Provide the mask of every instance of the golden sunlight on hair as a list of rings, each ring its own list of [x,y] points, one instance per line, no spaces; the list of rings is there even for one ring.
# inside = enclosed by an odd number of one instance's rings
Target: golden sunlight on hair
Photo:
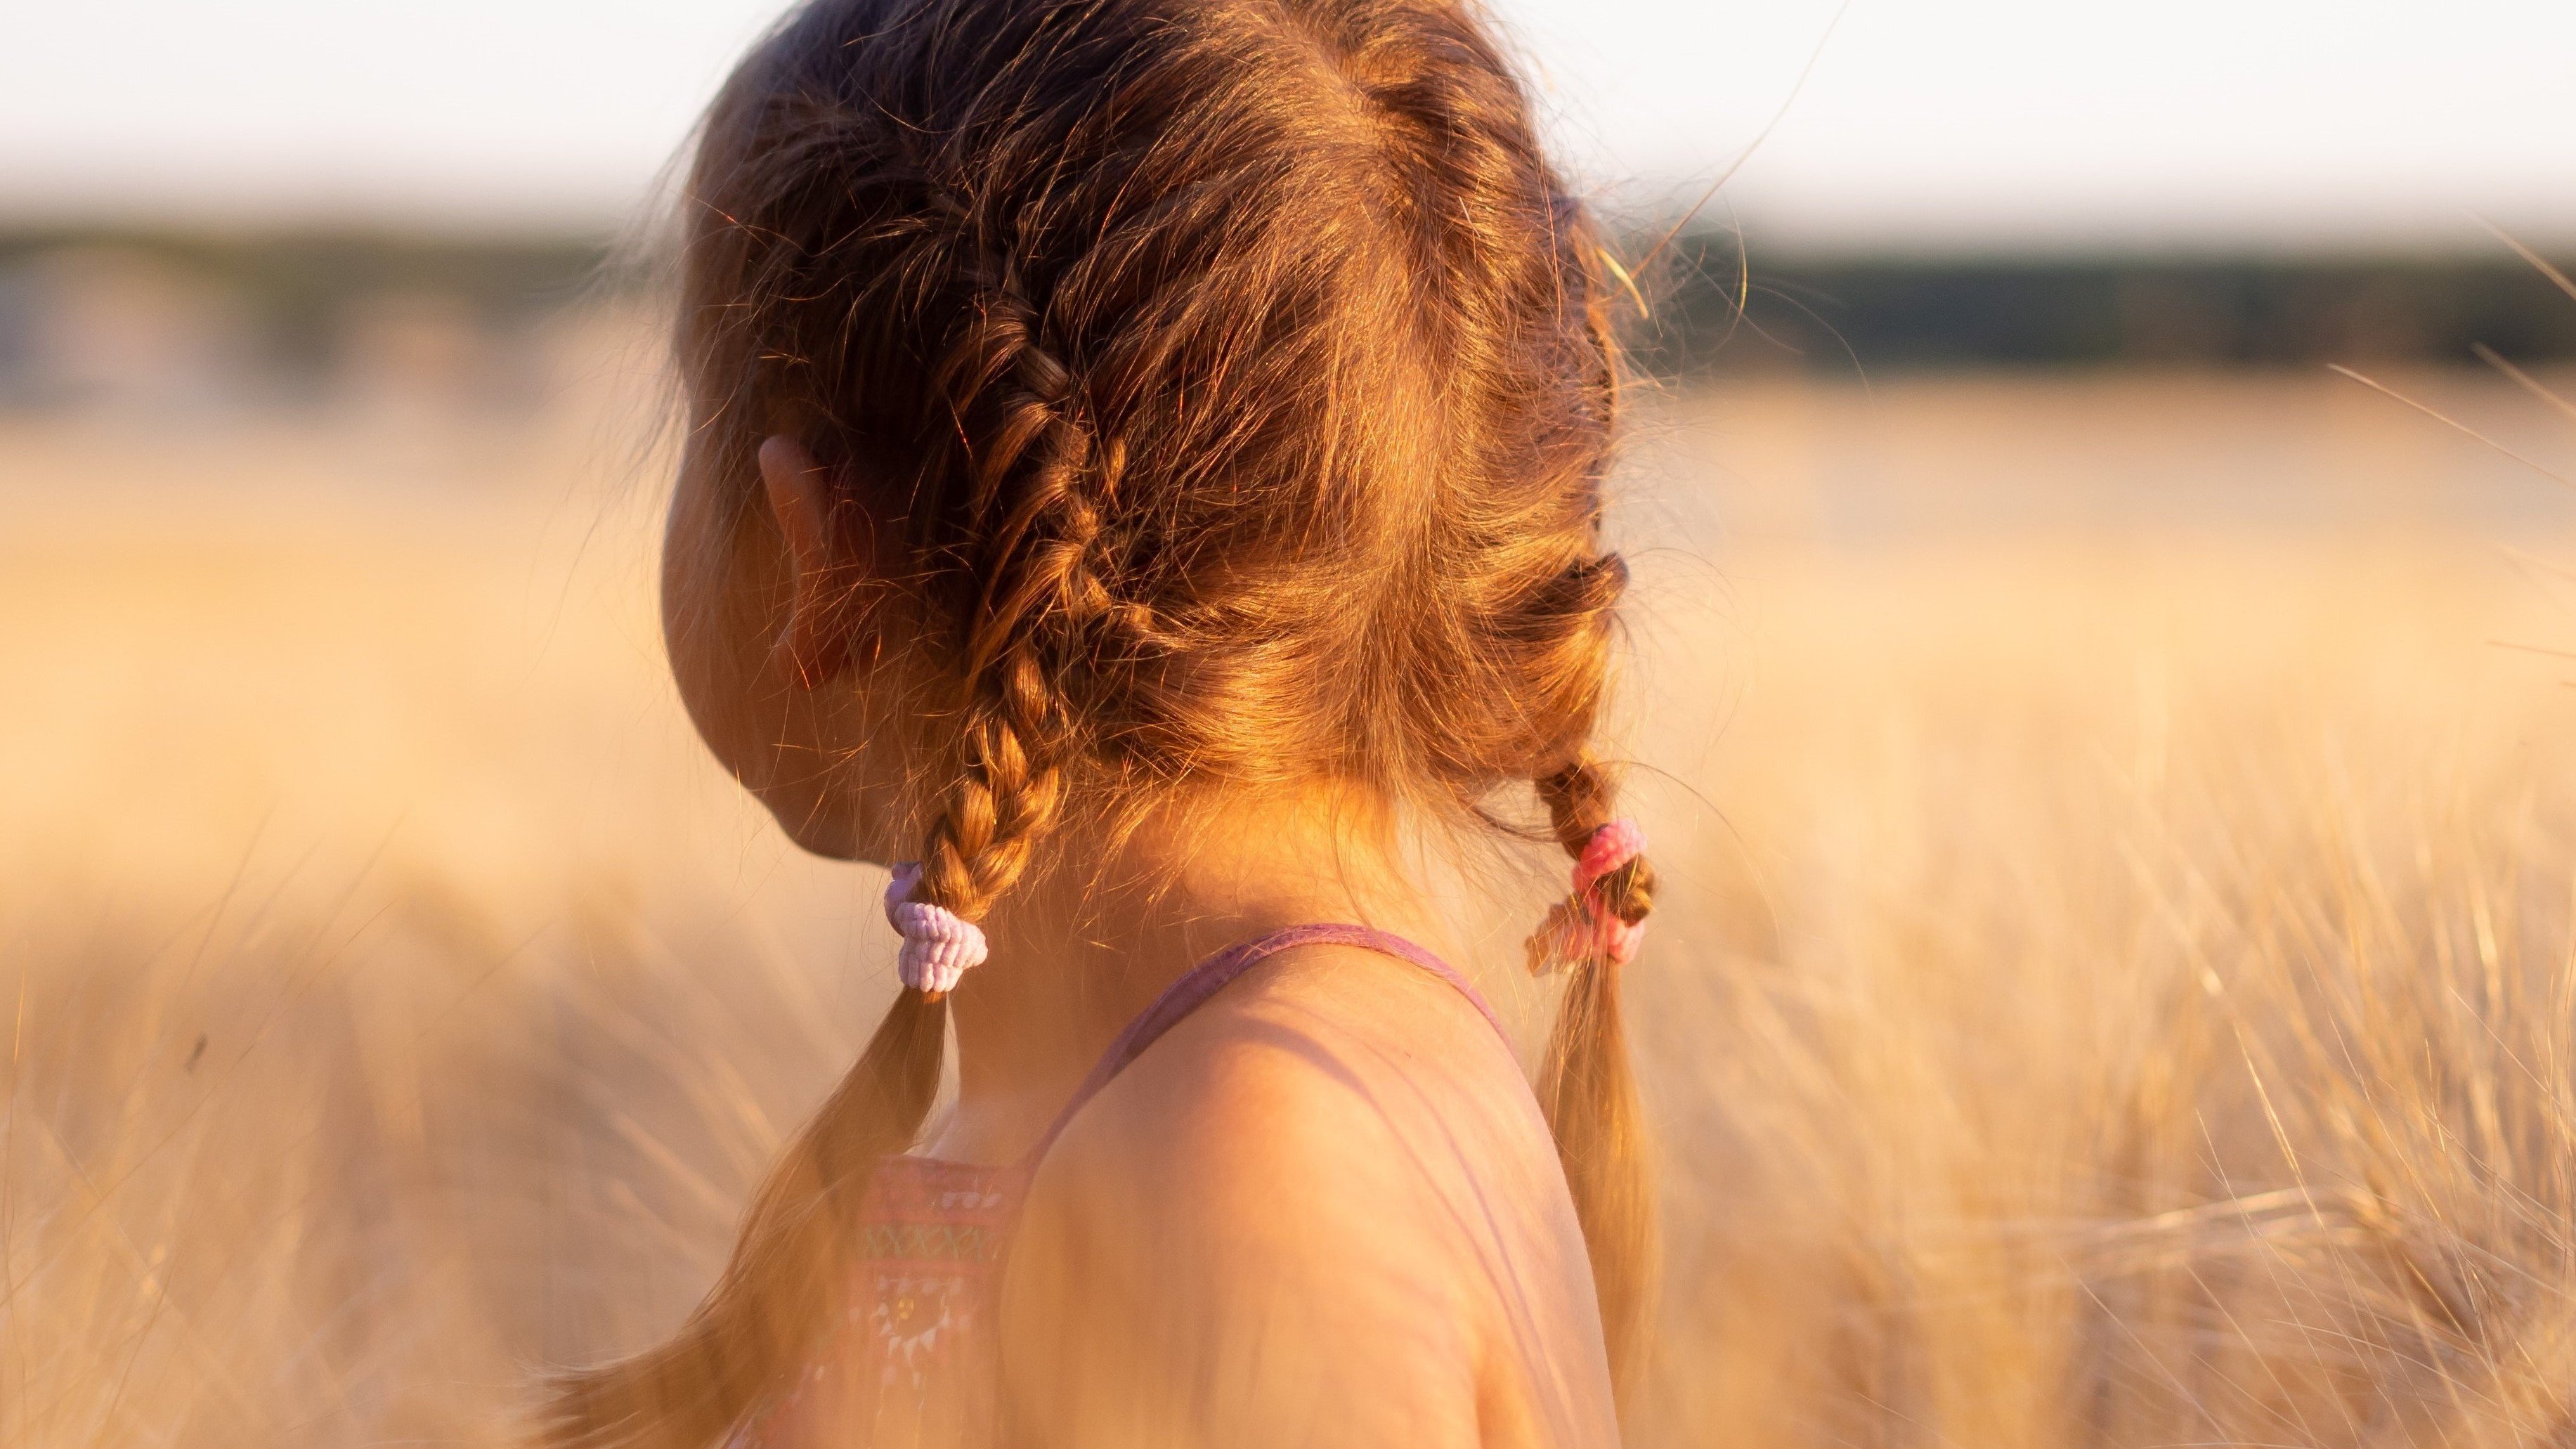
[[[708,737],[799,838],[873,859],[919,858],[898,909],[985,953],[979,927],[1071,830],[1116,838],[1193,812],[1237,827],[1247,803],[1327,793],[1365,815],[1468,826],[1503,786],[1530,781],[1572,858],[1616,813],[1589,748],[1625,569],[1599,542],[1616,381],[1598,242],[1539,148],[1519,84],[1470,13],[1446,4],[1171,5],[1167,0],[1088,0],[1072,7],[955,0],[905,9],[841,0],[799,9],[741,66],[712,110],[688,183],[681,353],[694,424],[682,508],[735,529],[776,527],[797,576],[790,631],[828,672],[865,633],[870,697],[908,700],[859,760],[801,705],[792,780],[761,765],[778,747],[717,723]],[[751,1414],[830,1342],[853,1249],[926,1171],[907,1158],[940,1079],[945,1010],[938,991],[905,990],[861,1062],[774,1168],[723,1278],[677,1339],[641,1357],[573,1378],[558,1408],[567,1440],[704,1442]],[[1612,961],[1581,949],[1544,1092],[1616,1363],[1636,1357],[1653,1234]],[[1577,904],[1630,933],[1651,907],[1650,872],[1634,861]],[[799,444],[782,494],[775,433]],[[682,608],[675,641],[715,630]],[[835,554],[846,527],[871,541]]]

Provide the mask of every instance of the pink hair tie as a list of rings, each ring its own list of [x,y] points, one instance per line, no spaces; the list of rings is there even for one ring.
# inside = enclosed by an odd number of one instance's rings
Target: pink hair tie
[[[1644,935],[1644,922],[1625,922],[1600,899],[1595,887],[1604,878],[1645,854],[1646,835],[1634,820],[1622,816],[1594,830],[1573,868],[1571,893],[1551,907],[1539,930],[1526,942],[1532,974],[1542,974],[1558,965],[1595,957],[1622,967],[1634,958]]]
[[[896,970],[903,985],[936,999],[954,989],[965,971],[985,960],[989,952],[985,935],[977,925],[938,905],[909,899],[923,872],[919,862],[897,863],[884,898],[887,918],[903,939]]]

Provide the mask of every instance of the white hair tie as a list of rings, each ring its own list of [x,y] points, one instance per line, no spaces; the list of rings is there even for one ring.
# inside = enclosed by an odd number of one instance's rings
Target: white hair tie
[[[887,919],[904,939],[896,967],[902,984],[936,1000],[955,988],[965,971],[987,959],[988,943],[980,927],[941,906],[909,899],[923,871],[919,861],[897,863],[884,898]]]

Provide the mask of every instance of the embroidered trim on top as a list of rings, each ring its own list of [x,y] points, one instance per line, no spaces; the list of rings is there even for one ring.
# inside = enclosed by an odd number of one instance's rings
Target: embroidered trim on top
[[[911,1261],[957,1261],[988,1263],[999,1260],[1003,1246],[1001,1232],[987,1225],[874,1223],[859,1229],[861,1259],[874,1262]]]

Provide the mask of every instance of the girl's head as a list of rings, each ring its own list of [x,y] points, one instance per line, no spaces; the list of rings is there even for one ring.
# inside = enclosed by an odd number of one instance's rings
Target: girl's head
[[[924,862],[919,896],[973,919],[1008,893],[1066,819],[1325,787],[1422,819],[1490,820],[1511,789],[1533,787],[1570,853],[1612,814],[1590,747],[1624,567],[1598,538],[1618,379],[1598,240],[1539,148],[1523,91],[1470,7],[1432,0],[821,0],[796,12],[740,66],[711,110],[687,185],[681,350],[691,427],[666,566],[668,631],[683,691],[710,742],[802,842],[830,853]],[[709,1437],[797,1351],[812,1322],[817,1266],[877,1156],[909,1144],[937,1083],[943,1006],[907,990],[867,1053],[763,1190],[725,1280],[672,1345],[577,1381],[563,1404],[568,1428],[599,1437]],[[1544,1091],[1592,1248],[1615,1352],[1637,1319],[1646,1221],[1610,967],[1578,966]],[[1641,862],[1603,884],[1612,910],[1642,917],[1651,883]],[[766,688],[777,647],[820,688]]]

